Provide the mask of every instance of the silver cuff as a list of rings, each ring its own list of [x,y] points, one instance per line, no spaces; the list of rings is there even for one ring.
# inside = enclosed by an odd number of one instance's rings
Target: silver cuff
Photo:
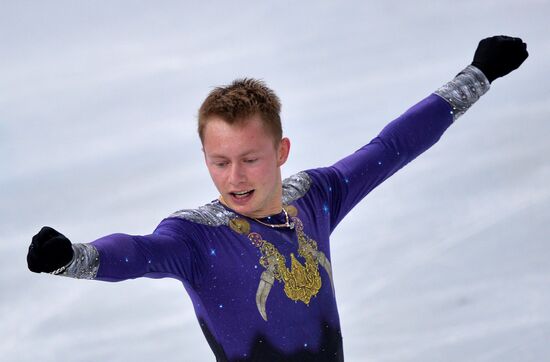
[[[463,114],[484,94],[490,89],[490,83],[484,74],[476,66],[468,65],[465,69],[458,74],[455,78],[434,92],[436,94],[446,100],[452,106],[453,121],[457,119]]]
[[[69,264],[51,273],[53,274],[80,279],[95,279],[99,268],[99,254],[96,248],[91,244],[71,244],[74,252],[73,258]]]

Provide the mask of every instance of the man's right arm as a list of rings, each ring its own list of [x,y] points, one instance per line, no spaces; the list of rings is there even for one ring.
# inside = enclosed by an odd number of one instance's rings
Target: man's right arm
[[[28,266],[31,271],[39,273],[41,272],[81,279],[91,279],[107,281],[119,281],[141,277],[159,278],[170,277],[193,283],[197,277],[197,269],[193,263],[198,259],[191,243],[179,237],[177,233],[170,231],[170,220],[165,220],[152,234],[141,236],[118,233],[106,236],[89,243],[72,243],[62,234],[50,227],[43,227],[38,234],[33,237],[27,257]]]

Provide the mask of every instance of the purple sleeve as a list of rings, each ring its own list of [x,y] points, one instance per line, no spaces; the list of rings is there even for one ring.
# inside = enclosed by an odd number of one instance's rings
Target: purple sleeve
[[[151,235],[137,236],[117,233],[103,237],[91,243],[96,248],[99,255],[99,267],[95,279],[106,281],[119,281],[141,277],[157,278],[170,277],[193,284],[197,276],[197,271],[194,264],[194,255],[193,244],[183,229],[182,222],[176,219],[164,219]]]
[[[453,116],[451,106],[439,96],[432,94],[412,107],[399,117],[390,123],[381,131],[379,135],[354,153],[337,162],[333,166],[307,171],[323,191],[326,204],[321,207],[330,209],[331,232],[348,212],[372,190],[381,183],[438,141],[442,134],[453,123]]]

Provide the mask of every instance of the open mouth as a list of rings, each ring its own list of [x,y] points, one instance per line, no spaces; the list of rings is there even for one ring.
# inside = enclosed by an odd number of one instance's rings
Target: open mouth
[[[231,198],[234,202],[240,204],[248,201],[252,196],[255,190],[253,189],[251,190],[235,192],[230,192]]]
[[[234,197],[239,199],[244,198],[251,195],[254,191],[255,190],[247,190],[249,191],[234,192],[230,192],[230,194]]]

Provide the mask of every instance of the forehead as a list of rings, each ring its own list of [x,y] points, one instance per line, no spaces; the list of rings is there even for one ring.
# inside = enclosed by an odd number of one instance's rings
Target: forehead
[[[263,152],[275,149],[273,136],[267,130],[259,116],[253,116],[245,120],[231,124],[228,123],[219,117],[213,117],[205,124],[204,133],[203,147],[206,154],[210,156],[222,156],[227,157],[243,155],[248,153],[257,152]]]

